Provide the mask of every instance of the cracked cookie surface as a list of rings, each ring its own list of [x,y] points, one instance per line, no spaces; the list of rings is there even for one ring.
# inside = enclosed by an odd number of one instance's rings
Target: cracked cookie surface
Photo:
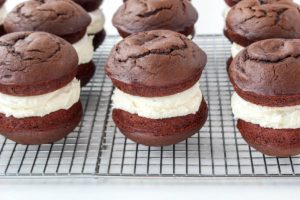
[[[243,46],[247,46],[253,42],[265,39],[276,38],[286,38],[295,39],[300,38],[300,15],[299,6],[295,3],[289,0],[248,0],[246,1],[242,1],[237,4],[232,8],[228,14],[226,21],[226,33],[230,38],[233,41]]]
[[[166,96],[181,92],[191,87],[199,80],[207,60],[206,55],[198,46],[181,34],[175,32],[163,30],[158,30],[134,34],[126,38],[114,47],[109,57],[105,68],[107,75],[111,78],[113,82],[119,89],[132,95],[151,97],[156,96]]]
[[[43,32],[18,32],[14,33],[8,34],[0,38],[0,92],[11,95],[18,96],[27,96],[43,94],[51,92],[67,84],[73,79],[77,72],[78,57],[74,48],[68,43],[62,39],[54,35]]]
[[[27,31],[43,31],[51,33],[57,35],[62,36],[76,33],[86,29],[86,27],[90,24],[91,20],[90,16],[85,12],[85,10],[71,0],[34,0],[32,1],[27,1],[20,4],[9,13],[4,23],[4,27],[6,32]]]
[[[296,105],[300,104],[300,39],[270,39],[257,42],[251,45],[240,53],[233,61],[228,70],[231,81],[237,93],[246,100],[260,105],[273,106],[283,106]]]
[[[122,31],[130,34],[132,33],[151,30],[162,29],[172,30],[178,32],[183,32],[187,29],[194,26],[197,20],[198,16],[196,9],[192,5],[188,0],[128,0],[120,7],[116,13],[113,18],[113,25]]]

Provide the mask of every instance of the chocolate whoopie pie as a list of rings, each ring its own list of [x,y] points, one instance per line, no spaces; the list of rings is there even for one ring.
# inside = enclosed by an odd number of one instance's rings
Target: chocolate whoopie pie
[[[87,29],[87,31],[88,35],[92,38],[93,42],[94,49],[96,49],[101,45],[105,38],[106,34],[105,30],[104,29],[105,18],[103,13],[101,9],[99,8],[102,2],[102,0],[72,0],[75,2],[85,9],[87,11],[91,18],[91,22]]]
[[[116,87],[112,98],[114,107],[113,114],[113,119],[117,126],[124,135],[138,143],[151,146],[162,146],[175,144],[188,138],[197,132],[204,124],[207,118],[208,110],[206,103],[202,95],[199,85],[199,80],[207,60],[206,55],[198,46],[181,34],[172,31],[164,30],[157,30],[155,31],[143,32],[131,35],[116,45],[111,52],[105,68],[106,73],[110,78]]]
[[[117,29],[121,36],[124,38],[131,34],[139,32],[161,29],[168,30],[172,30],[183,34],[187,36],[194,35],[194,25],[197,21],[198,15],[196,10],[188,0],[142,0],[144,1],[136,0],[128,0],[118,9],[113,18],[113,24]]]
[[[88,37],[87,30],[88,25],[91,23],[91,19],[87,12],[80,6],[70,0],[44,0],[42,1],[36,0],[27,1],[20,4],[11,11],[5,19],[4,26],[5,31],[9,33],[20,31],[43,31],[51,33],[61,37],[71,43],[77,52],[79,58],[77,78],[81,80],[81,84],[84,85],[91,79],[95,71],[95,66],[92,60],[94,48],[92,40]]]
[[[300,39],[270,39],[257,42],[244,49],[239,55],[235,57],[228,70],[230,79],[236,93],[232,96],[232,106],[233,112],[238,121],[237,126],[245,140],[253,147],[259,151],[268,155],[277,156],[290,156],[300,154],[300,80]]]
[[[235,57],[242,49],[255,42],[260,40],[276,38],[295,39],[300,38],[300,17],[299,6],[291,0],[243,0],[230,9],[226,19],[226,25],[224,33],[233,44],[231,49],[232,53],[232,57]]]
[[[41,144],[54,142],[64,137],[72,131],[80,121],[82,114],[82,107],[79,99],[80,95],[80,82],[75,78],[77,71],[78,58],[75,50],[68,42],[54,35],[43,32],[17,32],[0,37],[0,133],[6,137],[21,144]]]

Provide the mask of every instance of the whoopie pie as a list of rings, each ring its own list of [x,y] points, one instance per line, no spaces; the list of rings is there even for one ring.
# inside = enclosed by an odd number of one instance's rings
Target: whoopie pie
[[[71,43],[77,52],[79,58],[77,78],[81,80],[81,84],[83,85],[87,84],[92,77],[95,71],[95,66],[92,60],[94,51],[93,44],[87,33],[87,28],[91,22],[91,19],[87,12],[80,6],[71,0],[33,0],[29,1],[26,1],[18,5],[7,16],[4,23],[4,28],[7,33],[22,31],[43,31],[51,33],[61,37]]]
[[[87,31],[88,35],[92,38],[94,47],[94,49],[96,49],[101,45],[105,38],[106,34],[106,33],[104,29],[105,18],[103,13],[101,9],[99,8],[102,2],[102,0],[72,0],[75,2],[85,9],[91,17],[91,22],[87,29]]]
[[[130,139],[138,143],[151,146],[162,146],[175,144],[188,138],[200,130],[207,118],[208,109],[199,86],[199,80],[207,60],[206,55],[198,46],[182,34],[167,30],[157,30],[155,31],[143,32],[131,35],[120,42],[113,48],[107,62],[105,70],[116,88],[112,97],[113,105],[113,120],[122,133]]]
[[[76,79],[78,59],[75,49],[66,41],[54,35],[43,32],[18,32],[5,35],[0,38],[0,134],[18,143],[25,144],[41,144],[54,142],[68,135],[78,124],[82,115],[82,107],[79,99],[80,95],[80,82]]]
[[[187,0],[142,0],[144,1],[136,0],[128,0],[118,9],[113,18],[113,24],[117,29],[120,34],[123,38],[128,36],[134,33],[153,30],[161,29],[168,30],[172,30],[183,34],[187,36],[194,35],[194,25],[198,19],[198,15],[196,10],[191,3]]]
[[[234,88],[235,92],[232,98],[232,107],[234,115],[238,119],[237,126],[240,132],[249,145],[261,152],[273,156],[291,156],[300,154],[300,57],[300,39],[269,39],[254,43],[245,49],[234,58],[228,70],[229,76]]]
[[[233,42],[231,50],[232,52],[232,57],[235,57],[242,49],[255,42],[260,40],[276,38],[295,39],[300,39],[300,17],[299,6],[291,0],[243,0],[230,9],[226,19],[225,35]]]

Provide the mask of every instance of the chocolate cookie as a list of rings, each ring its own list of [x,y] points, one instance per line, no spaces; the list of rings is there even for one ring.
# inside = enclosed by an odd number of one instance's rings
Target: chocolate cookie
[[[198,46],[181,34],[172,31],[162,30],[156,30],[134,34],[126,38],[114,47],[109,57],[105,70],[107,74],[117,88],[112,98],[114,107],[113,114],[113,118],[117,126],[124,135],[138,143],[150,146],[162,146],[175,144],[186,139],[196,133],[204,124],[207,118],[208,108],[197,83],[199,80],[203,69],[206,63],[206,55]]]
[[[277,38],[296,39],[300,38],[300,17],[299,6],[295,3],[289,0],[267,0],[263,1],[255,0],[249,0],[245,1],[242,1],[235,5],[229,12],[226,21],[225,35],[232,41],[244,47],[249,45],[256,41],[259,41],[265,39]]]
[[[88,83],[95,73],[96,69],[96,67],[93,61],[92,61],[89,63],[83,64],[78,67],[78,72],[76,78],[80,80],[81,82],[81,86],[85,86]]]
[[[187,89],[194,85],[200,78],[202,72],[207,61],[206,54],[195,44],[181,34],[177,34],[171,31],[164,31],[158,30],[135,34],[123,41],[117,44],[112,50],[105,68],[107,74],[112,80],[114,85],[123,91],[133,95],[149,97],[167,96]]]
[[[32,145],[39,144],[45,144],[54,142],[59,140],[63,138],[73,131],[75,127],[79,124],[83,113],[81,103],[79,102],[75,104],[68,110],[60,110],[47,115],[43,117],[33,117],[21,118],[7,117],[0,113],[0,133],[4,136],[20,144]]]
[[[203,127],[207,119],[208,113],[207,103],[203,99],[200,107],[197,113],[184,116],[180,117],[176,117],[163,119],[150,119],[138,116],[138,115],[129,113],[125,111],[118,109],[113,110],[113,118],[117,126],[124,135],[135,142],[143,144],[149,146],[165,146],[169,145],[176,144],[190,137]]]
[[[300,154],[300,129],[281,129],[263,128],[258,125],[243,121],[238,119],[237,126],[241,133],[244,139],[253,147],[259,151],[272,156],[278,156],[283,157],[294,156]]]
[[[24,32],[20,33],[16,32],[11,34],[6,35],[0,38],[0,56],[1,60],[0,65],[0,92],[10,95],[17,96],[27,96],[38,95],[51,92],[60,88],[73,80],[77,72],[77,68],[78,58],[72,46],[63,40],[51,34],[39,32],[34,33],[28,32]]]
[[[45,0],[41,1],[26,1],[15,7],[11,13],[9,13],[4,22],[4,28],[6,32],[31,31],[42,31],[51,33],[61,37],[71,43],[76,49],[79,59],[78,64],[81,68],[83,64],[88,67],[92,65],[87,65],[85,64],[92,62],[93,46],[92,40],[87,39],[87,27],[91,22],[91,18],[85,10],[74,2],[70,0]],[[89,59],[86,58],[87,54],[86,52],[90,52]],[[93,70],[92,68],[87,70]]]
[[[196,10],[188,0],[161,0],[163,1],[151,0],[142,1],[136,0],[128,0],[121,6],[115,14],[113,18],[113,24],[118,30],[121,36],[124,37],[134,33],[145,31],[161,29],[168,30],[172,30],[183,34],[187,36],[192,34],[194,30],[194,25],[197,21],[198,15]]]
[[[254,43],[245,49],[234,58],[228,70],[229,77],[236,93],[232,99],[232,104],[233,112],[238,121],[237,126],[243,137],[251,146],[265,154],[275,156],[292,156],[300,153],[300,124],[298,120],[300,100],[300,91],[299,87],[300,75],[300,39],[269,39]]]
[[[1,97],[0,106],[0,133],[10,139],[22,144],[41,144],[54,142],[64,137],[68,134],[76,127],[80,120],[82,115],[82,108],[79,100],[80,88],[79,82],[74,78],[77,72],[77,68],[78,58],[75,50],[68,42],[54,35],[43,32],[16,32],[4,36],[0,38],[0,93]]]
[[[100,31],[100,32],[95,34],[93,39],[93,43],[94,49],[95,50],[102,44],[105,39],[106,35],[106,31],[104,30]]]
[[[253,103],[266,106],[276,107],[298,105],[300,104],[300,79],[300,40],[271,39],[267,40],[261,41],[250,46],[245,50],[243,50],[239,56],[234,59],[228,70],[229,76],[235,90],[241,97]]]
[[[45,0],[43,1],[27,1],[20,4],[9,13],[4,23],[4,27],[7,33],[21,31],[43,31],[51,33],[59,36],[63,38],[71,43],[75,43],[74,39],[71,41],[68,40],[69,37],[75,36],[81,33],[81,37],[77,37],[77,41],[82,37],[82,33],[86,28],[90,24],[91,20],[88,14],[78,5],[74,3],[70,0]]]

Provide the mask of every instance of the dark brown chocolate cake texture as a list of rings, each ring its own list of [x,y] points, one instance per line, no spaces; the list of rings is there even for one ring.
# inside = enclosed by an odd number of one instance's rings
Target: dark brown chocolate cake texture
[[[95,66],[92,60],[94,48],[93,47],[93,42],[89,37],[87,33],[87,28],[91,22],[91,18],[86,11],[74,2],[70,0],[45,0],[41,1],[35,0],[30,1],[26,1],[20,4],[9,13],[4,22],[4,28],[7,33],[22,31],[43,31],[51,33],[61,37],[71,43],[77,52],[79,59],[78,63],[79,67],[77,78],[81,80],[81,84],[84,85],[91,79],[95,70]]]
[[[66,41],[54,35],[43,32],[17,32],[5,35],[0,38],[0,57],[1,61],[0,66],[0,133],[6,137],[21,144],[41,144],[54,142],[64,137],[68,134],[76,127],[80,120],[82,115],[82,107],[79,99],[80,95],[80,82],[76,79],[78,59],[75,49]]]
[[[154,30],[172,30],[183,34],[187,36],[194,34],[194,25],[198,19],[198,15],[196,10],[191,3],[187,0],[146,0],[142,1],[136,0],[128,0],[118,9],[113,18],[113,24],[117,29],[122,37],[126,37],[131,34],[139,32]]]
[[[93,41],[94,49],[96,49],[101,45],[105,38],[106,34],[105,30],[104,29],[105,18],[103,13],[100,7],[102,0],[72,0],[75,2],[85,9],[91,17],[91,22],[89,26],[87,28],[87,32]]]
[[[291,156],[300,154],[300,90],[299,82],[300,82],[300,39],[269,39],[254,43],[245,49],[234,58],[228,70],[230,80],[236,93],[232,96],[232,106],[233,112],[238,121],[237,126],[245,140],[253,147],[259,151],[268,155],[275,156]]]
[[[300,17],[299,6],[291,0],[243,0],[230,9],[226,18],[226,25],[224,33],[233,44],[231,50],[233,58],[245,47],[257,41],[275,38],[296,39],[300,39]]]
[[[126,38],[115,46],[111,52],[105,69],[106,73],[110,78],[116,87],[112,98],[114,107],[113,114],[114,121],[122,133],[130,139],[138,143],[151,146],[163,146],[175,144],[188,138],[201,129],[207,118],[208,109],[199,87],[199,80],[207,60],[206,55],[198,46],[181,34],[172,31],[162,30],[156,30],[134,34]]]

